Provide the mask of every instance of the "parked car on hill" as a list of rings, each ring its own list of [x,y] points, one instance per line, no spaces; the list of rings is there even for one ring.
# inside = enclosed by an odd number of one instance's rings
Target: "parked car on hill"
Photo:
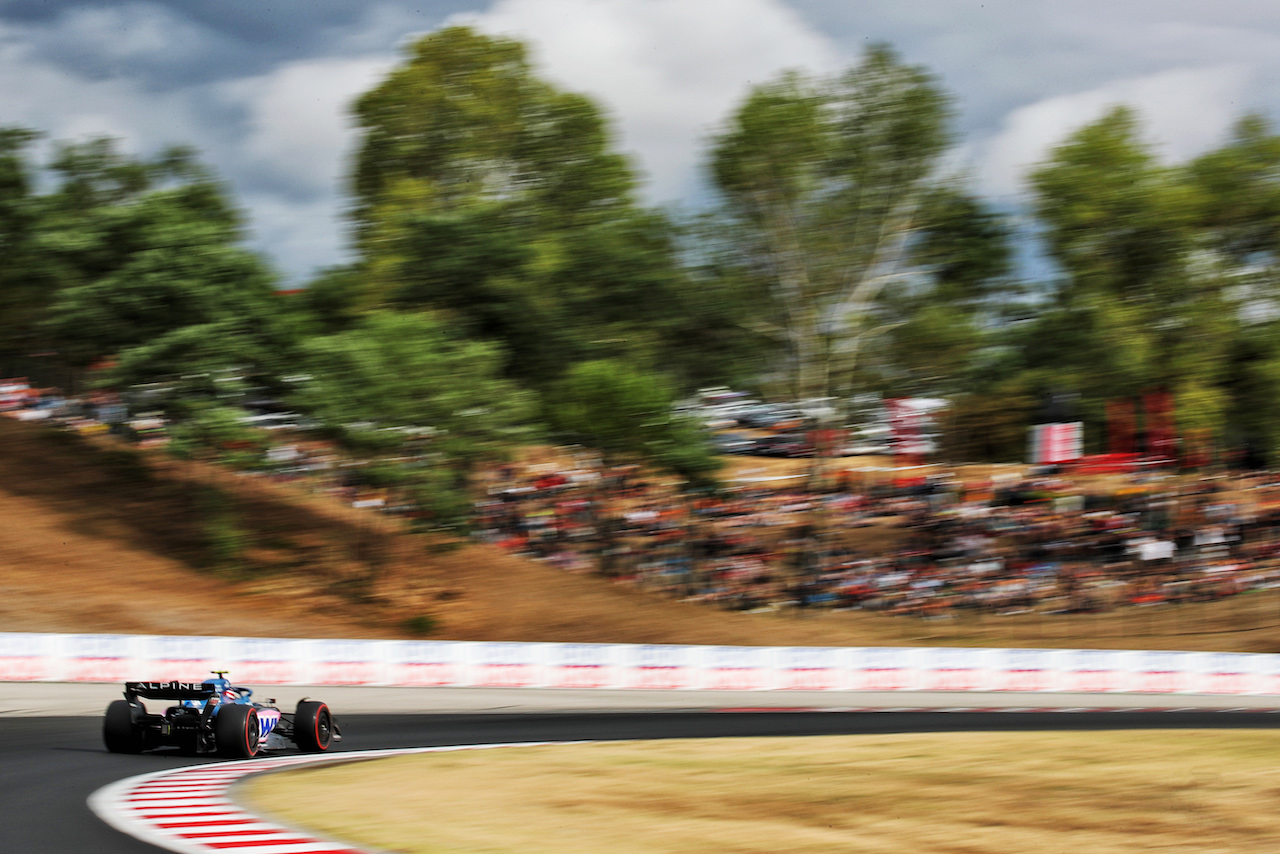
[[[750,453],[758,456],[781,457],[787,458],[813,456],[813,447],[804,437],[796,434],[776,434],[756,439]]]
[[[712,435],[712,446],[716,453],[721,455],[732,454],[751,454],[756,442],[752,437],[743,434],[730,432],[723,432]]]

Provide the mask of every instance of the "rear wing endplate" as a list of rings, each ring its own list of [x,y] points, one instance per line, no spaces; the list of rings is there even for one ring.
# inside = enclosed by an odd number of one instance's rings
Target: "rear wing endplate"
[[[183,682],[125,682],[125,693],[127,698],[139,697],[147,699],[176,700],[204,700],[218,693],[217,688],[205,686],[201,683]]]

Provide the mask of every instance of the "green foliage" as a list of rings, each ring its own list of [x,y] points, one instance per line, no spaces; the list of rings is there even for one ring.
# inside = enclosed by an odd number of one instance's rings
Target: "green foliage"
[[[36,343],[34,333],[40,314],[48,303],[51,289],[36,242],[39,231],[39,202],[33,191],[35,175],[26,157],[26,149],[39,137],[35,132],[20,128],[0,128],[0,354],[24,351]]]
[[[233,574],[239,573],[242,568],[242,557],[248,542],[248,535],[239,523],[233,501],[226,493],[215,487],[209,486],[200,488],[200,504],[205,544],[204,562],[214,569]]]
[[[1235,446],[1247,448],[1273,465],[1280,459],[1280,414],[1277,410],[1280,399],[1280,327],[1273,321],[1246,328],[1234,342],[1230,374],[1222,386],[1228,392],[1230,409],[1227,415],[1230,425],[1227,437]]]
[[[910,245],[911,275],[881,296],[876,312],[885,332],[878,346],[863,356],[859,382],[895,396],[954,396],[971,390],[984,352],[997,344],[994,330],[999,329],[1005,312],[1021,294],[1021,288],[1011,277],[1010,230],[1004,218],[955,184],[943,184],[926,192],[915,220],[919,223]]]
[[[534,408],[529,395],[501,377],[502,353],[497,346],[458,335],[443,315],[431,313],[397,313],[381,311],[369,314],[359,325],[345,332],[315,338],[304,343],[305,365],[312,378],[296,396],[296,402],[326,425],[343,430],[348,439],[380,433],[392,447],[406,445],[419,436],[429,436],[432,449],[466,468],[481,460],[496,458],[525,434]]]
[[[924,198],[918,217],[919,225],[912,254],[914,261],[928,271],[935,290],[934,300],[958,307],[971,306],[993,296],[1007,297],[1009,278],[1013,271],[1010,228],[1004,218],[992,211],[976,197],[953,185],[943,185],[931,189]]]
[[[608,134],[598,110],[581,96],[560,92],[533,75],[521,44],[454,26],[431,34],[412,44],[407,61],[356,103],[355,113],[364,138],[354,172],[355,216],[362,247],[370,260],[374,291],[393,298],[403,290],[405,271],[393,256],[424,216],[445,216],[436,229],[462,228],[473,250],[484,242],[473,226],[493,217],[518,216],[533,233],[555,232],[596,221],[630,205],[634,180],[622,157],[607,150]],[[465,246],[443,265],[446,273],[484,260]],[[385,276],[383,260],[392,261]]]
[[[403,621],[402,626],[406,632],[418,636],[428,636],[434,633],[437,629],[439,625],[437,618],[429,614],[419,614],[408,618]]]
[[[527,385],[545,389],[577,361],[614,356],[654,364],[669,362],[674,351],[688,365],[698,356],[672,347],[681,319],[682,296],[693,290],[679,265],[675,230],[666,217],[635,205],[635,177],[624,158],[613,151],[605,118],[586,97],[560,91],[534,74],[521,44],[454,26],[431,34],[414,43],[405,62],[358,102],[355,111],[363,136],[352,183],[361,272],[361,306],[443,310],[464,334],[500,342],[507,356],[504,372]]]
[[[673,414],[674,392],[662,376],[638,370],[615,360],[596,360],[575,365],[547,398],[547,419],[553,428],[570,439],[598,449],[611,459],[636,459],[647,460],[698,483],[708,482],[720,464],[710,451],[706,438],[696,427]]]
[[[181,459],[215,458],[225,460],[240,468],[250,468],[261,460],[266,443],[262,433],[241,421],[242,413],[233,408],[206,401],[185,401],[181,412],[182,418],[170,427],[168,433],[170,440],[167,446],[169,453]]]
[[[61,183],[53,193],[41,199],[42,219],[36,243],[46,261],[47,276],[56,283],[39,328],[49,344],[67,364],[79,368],[110,359],[114,369],[98,377],[103,384],[121,387],[136,383],[164,381],[189,386],[189,392],[213,393],[212,377],[231,373],[260,384],[276,374],[289,353],[288,334],[275,320],[273,280],[261,259],[237,245],[242,238],[239,215],[221,187],[187,150],[174,149],[149,162],[120,155],[113,141],[102,139],[60,147],[53,168]]]
[[[910,246],[930,178],[949,140],[950,100],[925,70],[903,64],[888,47],[874,46],[857,66],[837,78],[813,81],[792,73],[754,89],[716,140],[709,169],[737,229],[738,252],[753,271],[770,283],[773,313],[761,319],[771,323],[785,349],[793,396],[847,399],[863,347],[895,321],[883,314],[879,297],[911,267]]]
[[[549,402],[548,421],[557,429],[612,456],[637,455],[651,435],[668,425],[674,396],[669,387],[657,376],[639,372],[615,361],[593,361],[576,365],[552,392]]]
[[[684,479],[689,488],[701,489],[718,487],[719,483],[717,475],[725,463],[715,453],[709,444],[707,434],[695,423],[685,420],[675,419],[667,430],[652,438],[644,448],[645,455],[655,465]]]
[[[1238,298],[1265,298],[1265,291],[1249,285],[1244,264],[1267,248],[1272,221],[1264,163],[1280,164],[1280,143],[1268,139],[1257,121],[1242,122],[1232,143],[1184,167],[1161,167],[1142,141],[1136,114],[1120,107],[1070,136],[1032,175],[1040,220],[1045,224],[1050,251],[1066,273],[1050,309],[1042,313],[1027,344],[1028,365],[1053,376],[1054,384],[1080,391],[1097,419],[1107,398],[1136,396],[1157,388],[1172,392],[1181,432],[1223,435],[1233,405],[1226,383],[1241,373],[1232,366],[1239,340],[1249,322],[1249,307]],[[1266,400],[1245,404],[1271,407]]]
[[[1070,294],[1111,294],[1128,299],[1162,300],[1183,295],[1185,282],[1182,266],[1190,246],[1195,197],[1177,175],[1159,166],[1140,137],[1137,119],[1133,111],[1119,106],[1096,122],[1081,129],[1055,149],[1049,161],[1031,173],[1031,181],[1036,193],[1036,213],[1043,224],[1051,253],[1070,276]]]
[[[1228,145],[1202,155],[1189,165],[1190,179],[1199,192],[1197,223],[1214,248],[1233,263],[1243,264],[1267,258],[1273,261],[1280,248],[1280,137],[1273,132],[1270,122],[1259,115],[1247,115],[1237,122]]]
[[[984,337],[973,316],[959,305],[941,298],[932,290],[913,298],[894,300],[890,304],[900,318],[876,354],[867,358],[865,382],[887,389],[896,396],[923,396],[960,393],[967,389],[972,380],[971,374],[976,352],[984,343]]]
[[[413,456],[422,461],[410,467],[399,464],[376,463],[361,474],[370,485],[400,489],[421,509],[427,527],[457,530],[464,525],[470,506],[467,488],[469,473],[482,461],[502,458],[512,446],[529,437],[534,405],[530,395],[500,376],[503,359],[498,346],[459,335],[441,314],[374,311],[347,331],[308,340],[304,347],[306,372],[312,377],[295,396],[296,405],[315,416],[354,453],[376,458],[382,455]]]
[[[1264,116],[1243,116],[1226,144],[1182,165],[1164,165],[1144,141],[1138,114],[1122,106],[1071,134],[1030,175],[1036,219],[1059,278],[1026,286],[1012,280],[1009,223],[960,184],[939,179],[939,163],[951,141],[951,99],[930,73],[875,45],[847,73],[817,80],[790,72],[753,88],[713,140],[707,166],[723,206],[712,215],[682,223],[636,204],[636,178],[597,106],[538,77],[520,43],[450,26],[410,44],[403,62],[353,108],[361,136],[350,185],[357,261],[321,272],[303,294],[282,300],[263,260],[243,248],[243,218],[222,184],[185,148],[134,158],[109,139],[58,144],[44,174],[27,160],[36,132],[0,127],[0,356],[11,364],[33,352],[56,353],[51,370],[70,378],[94,363],[102,385],[150,384],[177,422],[172,447],[179,456],[213,452],[239,466],[259,464],[261,443],[228,406],[250,387],[285,397],[285,376],[310,376],[295,401],[361,457],[411,456],[416,466],[380,464],[366,478],[419,504],[432,527],[457,527],[466,516],[468,472],[526,438],[538,407],[555,431],[619,457],[648,460],[697,482],[709,481],[717,466],[698,430],[669,416],[675,393],[710,384],[779,388],[789,397],[850,397],[854,391],[948,396],[954,454],[975,458],[1020,459],[1037,401],[1053,389],[1077,393],[1092,445],[1101,444],[1106,400],[1166,389],[1176,402],[1179,429],[1274,454],[1280,435],[1280,137]]]
[[[466,28],[453,26],[425,36],[409,47],[407,61],[356,103],[355,112],[364,135],[353,182],[358,204],[356,218],[365,236],[373,236],[388,209],[407,193],[428,209],[447,210],[461,202],[509,199],[559,226],[593,220],[611,206],[629,203],[634,181],[621,157],[607,150],[607,133],[597,109],[581,96],[560,92],[533,76],[522,45],[506,39],[486,37]]]
[[[788,72],[777,81],[755,88],[734,116],[730,127],[717,140],[710,169],[716,184],[740,214],[765,229],[778,227],[774,220],[783,209],[803,206],[807,197],[823,187],[823,165],[833,146],[825,116],[827,98],[817,85],[793,72]]]
[[[952,399],[943,424],[944,454],[949,459],[960,461],[1020,462],[1026,459],[1028,443],[1028,426],[1033,423],[1037,400],[1033,377],[1024,375],[1001,381],[981,390],[957,396]]]
[[[410,491],[413,501],[421,510],[422,525],[428,529],[465,533],[473,507],[466,483],[458,469],[436,464],[416,472]]]
[[[293,312],[291,319],[299,330],[298,337],[342,332],[357,324],[361,315],[359,304],[361,296],[360,285],[362,269],[354,265],[327,268],[316,275],[302,292],[286,303]]]

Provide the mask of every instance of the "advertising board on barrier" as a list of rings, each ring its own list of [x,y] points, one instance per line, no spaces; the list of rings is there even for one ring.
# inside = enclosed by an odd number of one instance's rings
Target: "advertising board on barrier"
[[[625,648],[622,688],[673,690],[695,688],[694,677],[693,647],[666,645],[638,645]]]
[[[845,664],[846,649],[791,647],[775,649],[775,673],[778,681],[776,687],[782,690],[803,690],[826,691],[840,690],[848,687],[846,677],[848,670]]]
[[[397,643],[390,657],[389,672],[389,684],[410,687],[442,687],[462,684],[465,680],[463,654],[465,648],[453,642],[406,641]]]
[[[768,647],[751,647],[716,646],[702,648],[701,679],[698,687],[708,690],[765,690],[773,688],[773,670],[768,659]]]
[[[616,645],[598,644],[563,643],[549,645],[548,651],[546,687],[565,688],[610,688],[621,684],[621,668],[619,664],[619,649]]]
[[[849,687],[854,690],[883,691],[911,690],[915,688],[916,670],[912,648],[868,648],[855,648],[853,662],[850,669],[851,681]]]
[[[1280,656],[1269,654],[1068,649],[1018,649],[867,647],[832,648],[369,640],[0,633],[0,681],[117,683],[129,680],[191,680],[215,670],[228,670],[237,683],[251,685],[314,685],[748,691],[812,691],[1055,692],[1280,696]]]
[[[1111,650],[1072,650],[1067,652],[1064,664],[1062,685],[1065,690],[1089,693],[1104,693],[1124,690],[1131,681],[1130,674],[1123,662],[1124,652]]]
[[[1276,682],[1274,668],[1276,656],[1260,656],[1237,653],[1200,653],[1199,657],[1202,663],[1199,672],[1190,675],[1200,683],[1194,687],[1199,693],[1231,695],[1236,694],[1275,694],[1280,687]]]
[[[125,681],[135,666],[134,655],[134,640],[131,636],[119,635],[68,635],[64,637],[65,679],[72,682]]]
[[[260,638],[229,638],[227,642],[222,667],[206,669],[225,669],[231,671],[239,682],[267,685],[301,684],[303,680],[303,666],[306,661],[306,645],[311,642],[288,639]],[[214,654],[208,658],[217,658]]]
[[[917,687],[921,690],[944,691],[968,691],[981,690],[987,686],[987,674],[984,668],[981,654],[983,650],[963,648],[940,648],[928,650],[926,664],[916,668],[918,672]]]
[[[507,642],[478,642],[472,648],[471,684],[476,687],[503,687],[507,688],[538,687],[542,685],[540,664],[542,645]]]
[[[386,681],[384,662],[387,641],[333,640],[318,640],[309,642],[307,650],[310,668],[308,683],[318,685],[349,685],[364,686],[380,684]]]
[[[131,671],[125,678],[129,680],[154,681],[188,681],[193,673],[198,674],[211,652],[215,653],[213,657],[222,657],[216,653],[224,643],[223,638],[197,637],[157,636],[151,642],[151,657],[137,670]]]
[[[1060,671],[1057,663],[1058,651],[1039,649],[986,649],[991,690],[1018,692],[1036,692],[1053,690],[1054,686],[1060,683]]]
[[[1195,653],[1153,651],[1129,653],[1134,666],[1134,681],[1141,693],[1183,693],[1195,689]]]
[[[61,659],[48,655],[48,639],[57,636],[6,633],[0,635],[0,681],[15,682],[50,681],[60,678],[60,673],[51,673],[51,664],[60,663]]]

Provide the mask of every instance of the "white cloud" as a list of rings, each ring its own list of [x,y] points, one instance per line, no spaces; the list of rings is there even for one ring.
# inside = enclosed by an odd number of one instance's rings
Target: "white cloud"
[[[223,96],[246,107],[248,115],[248,132],[242,142],[244,153],[266,182],[287,186],[291,191],[309,196],[332,193],[340,183],[346,166],[344,158],[355,138],[349,115],[349,105],[358,95],[372,87],[394,62],[389,56],[344,59],[318,59],[285,64],[260,77],[237,80],[223,87]]]
[[[0,115],[4,124],[14,124],[42,131],[54,140],[72,140],[101,135],[121,138],[133,150],[158,148],[168,144],[191,142],[194,127],[199,124],[191,107],[190,92],[181,94],[148,92],[133,79],[114,77],[95,79],[78,75],[52,63],[35,58],[22,40],[9,38],[0,47],[0,79],[6,83],[0,87]]]
[[[249,209],[254,244],[269,254],[293,282],[314,268],[340,261],[347,250],[341,217],[341,186],[354,134],[348,124],[347,104],[395,63],[391,53],[359,58],[316,58],[279,65],[264,75],[157,91],[141,75],[114,74],[117,64],[157,49],[179,54],[202,40],[193,27],[173,27],[169,15],[135,5],[75,13],[54,28],[0,26],[0,122],[44,131],[50,141],[80,140],[101,135],[121,139],[124,151],[147,156],[170,144],[190,144],[235,187],[236,201]],[[99,41],[93,62],[83,65],[66,64],[58,57],[93,36]]]
[[[287,274],[286,285],[296,286],[302,283],[307,275],[320,268],[349,260],[346,221],[339,215],[337,194],[328,194],[304,201],[295,201],[278,194],[252,193],[240,199],[253,213],[254,244],[272,257],[278,268]]]
[[[1022,194],[1027,170],[1049,157],[1052,149],[1078,128],[1096,120],[1115,105],[1128,105],[1138,112],[1145,139],[1165,162],[1181,162],[1220,142],[1240,112],[1240,98],[1249,81],[1248,70],[1234,64],[1205,68],[1177,69],[1140,77],[1116,81],[1088,91],[1044,99],[1009,113],[1000,131],[987,143],[974,146],[978,152],[977,174],[981,191],[996,196],[1012,196]]]
[[[153,57],[169,51],[175,43],[190,43],[202,40],[199,29],[172,15],[168,10],[148,4],[136,2],[116,5],[71,9],[56,32],[56,41],[110,62]]]
[[[763,82],[785,68],[801,68],[820,73],[835,71],[847,62],[831,42],[778,0],[500,0],[488,12],[455,17],[451,22],[470,24],[485,32],[510,36],[532,44],[534,59],[549,78],[565,88],[591,95],[614,119],[622,137],[618,147],[638,155],[651,200],[663,202],[687,195],[696,187],[697,170],[709,136],[753,83]]]

